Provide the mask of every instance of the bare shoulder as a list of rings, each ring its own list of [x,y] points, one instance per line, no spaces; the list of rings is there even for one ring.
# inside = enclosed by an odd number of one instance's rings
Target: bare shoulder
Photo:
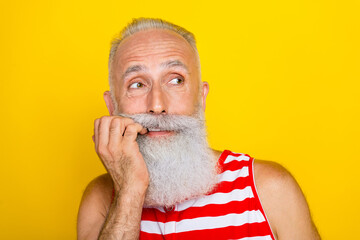
[[[111,201],[112,192],[113,186],[113,182],[109,174],[107,173],[105,174],[100,175],[91,181],[90,181],[85,190],[83,195],[83,199],[89,197],[95,197],[105,202],[106,205],[110,205],[106,203]]]
[[[259,197],[261,200],[263,207],[274,233],[278,239],[320,239],[320,238],[311,218],[309,208],[304,195],[299,185],[289,171],[279,164],[271,161],[255,160],[254,165],[254,177]]]
[[[298,186],[295,180],[288,170],[281,165],[275,162],[269,161],[259,160],[255,159],[254,164],[254,172],[256,184],[259,191],[262,190],[266,191],[267,190],[277,190],[278,187],[280,191],[284,187],[298,187]]]
[[[107,174],[103,174],[93,179],[87,186],[83,194],[78,213],[77,225],[78,239],[86,239],[90,235],[96,235],[100,232],[102,225],[106,218],[107,213],[111,203],[112,192],[113,184],[111,177]]]

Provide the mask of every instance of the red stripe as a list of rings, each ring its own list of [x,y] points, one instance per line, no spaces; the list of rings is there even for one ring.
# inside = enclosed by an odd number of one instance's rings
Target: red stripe
[[[237,154],[232,152],[228,150],[224,150],[221,155],[220,154],[219,160],[218,162],[220,167],[222,167],[224,164],[224,162],[229,155],[238,157],[239,156],[243,155],[241,154]]]
[[[142,240],[164,240],[165,238],[166,237],[158,234],[153,234],[144,232],[140,232],[140,236],[139,239]],[[167,237],[166,239],[168,239]]]
[[[205,217],[213,217],[222,216],[233,213],[236,214],[240,214],[246,211],[258,210],[257,201],[253,198],[249,198],[242,201],[233,201],[226,204],[216,205],[218,204],[210,204],[203,207],[191,207],[183,211],[178,211],[180,212],[175,211],[166,213],[160,211],[156,209],[146,209],[143,213],[142,220],[158,222],[162,222],[163,223],[171,221],[176,221],[178,222],[185,219],[191,219]]]
[[[230,202],[226,204],[219,205],[213,204],[207,205],[203,207],[194,207],[189,209],[189,211],[178,212],[178,216],[177,217],[174,213],[175,216],[170,215],[170,220],[172,217],[174,222],[175,221],[181,219],[192,219],[200,217],[212,217],[223,216],[232,213],[239,214],[244,212],[248,210],[257,210],[254,199],[249,199],[242,200],[241,202],[237,201]]]
[[[239,161],[233,160],[235,161],[232,161],[223,165],[223,169],[221,170],[226,170],[235,171],[240,169],[246,166],[249,166],[249,161]]]
[[[249,182],[251,178],[249,177],[238,177],[237,179],[232,182],[221,182],[217,185],[212,193],[212,194],[217,193],[228,193],[236,189],[243,189],[247,187],[247,186],[251,186],[251,183]]]

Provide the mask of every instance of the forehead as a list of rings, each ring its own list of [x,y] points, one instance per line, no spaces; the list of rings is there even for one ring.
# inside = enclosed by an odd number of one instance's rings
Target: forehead
[[[116,52],[115,58],[113,62],[115,73],[120,71],[121,72],[131,65],[140,63],[150,65],[148,64],[156,65],[171,60],[178,60],[182,62],[190,68],[196,64],[197,54],[190,44],[181,36],[173,31],[162,29],[152,29],[150,30],[140,31],[128,37],[120,43]]]

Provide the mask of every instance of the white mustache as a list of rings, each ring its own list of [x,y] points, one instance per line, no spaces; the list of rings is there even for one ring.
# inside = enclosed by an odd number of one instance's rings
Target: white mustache
[[[123,113],[117,115],[129,118],[133,120],[149,130],[162,131],[169,131],[186,132],[192,129],[197,128],[204,125],[204,118],[200,116],[194,117],[196,116],[174,115],[169,115],[139,114],[135,114],[131,115],[127,114],[121,114]]]

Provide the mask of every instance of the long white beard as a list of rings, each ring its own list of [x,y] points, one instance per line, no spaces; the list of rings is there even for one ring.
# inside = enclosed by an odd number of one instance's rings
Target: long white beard
[[[150,177],[150,181],[144,204],[147,207],[161,206],[168,207],[186,200],[198,197],[211,191],[214,187],[217,181],[217,162],[212,153],[207,143],[205,123],[203,113],[200,109],[195,117],[179,115],[161,115],[143,114],[129,115],[119,114],[131,118],[146,128],[156,128],[169,131],[175,131],[174,135],[163,137],[149,137],[145,135],[139,135],[137,139],[140,151],[146,163]]]

